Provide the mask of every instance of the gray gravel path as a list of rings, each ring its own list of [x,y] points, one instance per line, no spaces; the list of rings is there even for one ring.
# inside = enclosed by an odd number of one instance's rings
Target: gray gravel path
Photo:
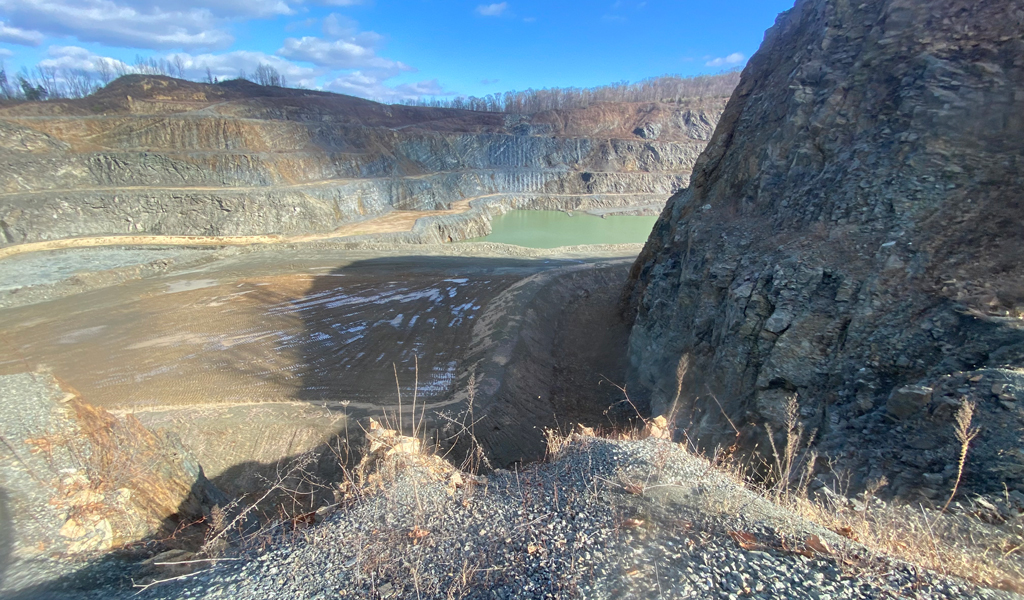
[[[708,468],[707,463],[664,441],[621,442],[581,437],[559,461],[529,466],[518,472],[497,471],[479,485],[450,486],[450,474],[425,465],[405,467],[378,491],[307,529],[290,532],[262,551],[253,551],[176,581],[163,583],[140,592],[127,584],[125,566],[108,563],[87,573],[108,575],[104,589],[64,591],[52,597],[97,598],[289,598],[294,600],[328,598],[806,598],[814,600],[856,598],[994,598],[1011,596],[931,574],[897,562],[875,558],[867,565],[863,549],[771,505]],[[835,552],[829,555],[778,550],[788,540],[789,548],[815,534]],[[757,545],[744,550],[737,542],[735,531],[751,536]],[[17,597],[47,597],[41,589]]]

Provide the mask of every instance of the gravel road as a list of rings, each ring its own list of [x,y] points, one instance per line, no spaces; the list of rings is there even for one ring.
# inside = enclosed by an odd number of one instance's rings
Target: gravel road
[[[399,458],[400,467],[372,493],[331,514],[322,523],[282,535],[266,548],[240,552],[213,566],[206,565],[191,575],[141,590],[132,588],[130,576],[141,582],[146,573],[110,561],[64,578],[60,592],[37,588],[14,594],[12,598],[231,598],[235,599],[406,598],[806,598],[816,600],[850,598],[1010,598],[1010,594],[983,589],[884,558],[870,557],[863,548],[780,509],[739,486],[675,444],[657,440],[622,442],[578,436],[558,460],[528,466],[516,472],[497,471],[475,483],[467,474],[458,488],[451,482],[454,471],[437,461]]]

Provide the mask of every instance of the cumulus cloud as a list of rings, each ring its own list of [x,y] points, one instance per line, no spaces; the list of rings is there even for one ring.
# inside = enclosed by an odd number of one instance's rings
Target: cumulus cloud
[[[391,76],[403,71],[414,70],[403,63],[378,56],[376,52],[383,44],[384,37],[372,31],[359,31],[357,23],[352,19],[332,13],[325,19],[323,27],[325,38],[306,36],[299,38],[286,38],[277,54],[286,58],[308,62],[318,66],[334,69],[373,69],[385,71]]]
[[[359,71],[355,71],[339,77],[329,82],[324,88],[330,91],[363,97],[385,102],[392,102],[417,99],[426,96],[436,96],[451,95],[439,83],[436,79],[391,86],[385,84],[384,80],[389,78],[378,73]]]
[[[243,71],[248,74],[252,74],[260,64],[271,66],[284,76],[289,86],[316,87],[316,78],[323,74],[322,70],[301,66],[280,57],[253,51],[234,51],[229,53],[192,55],[187,53],[174,53],[167,55],[166,59],[173,63],[176,58],[180,60],[186,79],[205,80],[208,68],[210,75],[218,79],[230,79],[238,77]]]
[[[298,0],[0,0],[0,5],[8,21],[0,25],[0,41],[38,45],[45,35],[74,37],[80,40],[114,46],[156,49],[166,48],[211,49],[228,47],[234,40],[224,27],[233,20],[296,14],[289,2]]]
[[[507,2],[503,2],[499,3],[495,3],[486,5],[478,5],[475,10],[480,16],[500,16],[507,10],[508,6]]]
[[[112,0],[3,0],[2,5],[11,26],[33,30],[44,35],[73,36],[82,41],[97,42],[105,45],[153,49],[178,47],[191,48],[216,48],[228,46],[234,39],[219,27],[220,20],[209,8],[189,7],[187,2],[177,3],[167,9],[139,2],[141,6],[137,8],[129,3],[119,3]]]
[[[707,61],[705,66],[717,67],[738,65],[744,62],[746,58],[744,54],[736,52],[724,57],[718,57]]]
[[[38,46],[43,40],[43,34],[38,31],[27,30],[10,26],[0,20],[0,42],[31,46]]]
[[[73,46],[50,46],[47,51],[47,57],[39,62],[38,66],[46,68],[51,67],[59,69],[78,70],[96,74],[101,73],[132,72],[131,67],[119,60],[98,55],[84,48]]]
[[[354,40],[327,40],[315,37],[304,37],[299,39],[293,38],[286,39],[282,48],[278,49],[278,54],[284,57],[296,60],[309,62],[321,66],[337,69],[372,68],[395,70],[412,70],[406,64],[377,56],[373,48],[362,44]]]

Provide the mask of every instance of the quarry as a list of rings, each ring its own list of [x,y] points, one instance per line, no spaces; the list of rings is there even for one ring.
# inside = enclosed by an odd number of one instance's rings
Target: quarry
[[[1024,11],[1011,2],[799,0],[777,20],[743,71],[691,82],[657,101],[598,102],[521,112],[385,104],[339,94],[234,81],[200,83],[159,75],[125,75],[83,98],[0,103],[0,598],[331,598],[733,598],[1013,598],[1024,591],[1024,305],[1020,253],[1024,94]]]

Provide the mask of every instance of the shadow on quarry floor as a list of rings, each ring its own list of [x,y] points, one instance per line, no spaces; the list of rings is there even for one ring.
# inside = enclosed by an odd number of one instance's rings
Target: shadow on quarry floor
[[[409,435],[414,419],[428,445],[438,445],[457,464],[463,449],[454,439],[450,419],[459,419],[468,406],[470,380],[473,375],[476,433],[494,468],[542,459],[544,452],[544,427],[567,429],[577,422],[590,426],[606,425],[623,414],[622,392],[614,386],[625,378],[628,328],[619,318],[618,297],[630,263],[628,259],[592,262],[426,256],[361,260],[316,277],[302,296],[288,303],[287,310],[302,317],[303,333],[289,349],[294,364],[305,365],[294,398],[321,409],[333,425],[331,431],[320,431],[321,441],[304,452],[290,452],[278,460],[238,461],[211,478],[217,486],[235,496],[263,489],[303,456],[311,460],[308,470],[324,481],[342,481],[343,469],[356,463],[369,417],[396,423],[401,393],[404,430]],[[308,485],[289,498],[288,512],[310,512],[331,497],[330,489]]]
[[[624,381],[629,328],[619,319],[618,296],[630,263],[627,259],[594,262],[422,256],[364,259],[315,277],[301,297],[286,302],[275,299],[266,303],[277,311],[299,316],[302,331],[280,346],[299,381],[293,388],[293,398],[318,409],[332,426],[311,431],[310,426],[290,425],[295,442],[314,456],[315,470],[323,479],[340,479],[339,462],[352,464],[370,417],[397,424],[400,405],[406,434],[415,420],[427,442],[448,450],[453,432],[450,419],[458,419],[467,409],[471,375],[476,382],[473,391],[477,437],[496,468],[539,459],[544,454],[543,427],[566,429],[573,424],[604,425],[623,411],[613,408],[624,397],[614,384]],[[211,478],[218,487],[234,494],[260,489],[303,452],[287,451],[280,460],[252,460],[233,463]],[[227,421],[237,425],[260,408],[247,408]],[[252,434],[250,456],[256,457],[262,441]],[[251,361],[239,357],[231,362],[247,366]],[[459,447],[449,458],[459,460]]]
[[[608,410],[623,398],[614,383],[624,381],[628,327],[618,319],[618,299],[631,259],[573,260],[415,256],[366,259],[318,271],[318,275],[302,281],[287,271],[254,276],[247,271],[215,286],[171,294],[193,309],[172,317],[187,321],[189,337],[206,333],[198,327],[217,327],[219,318],[236,318],[239,322],[220,324],[218,340],[233,339],[206,358],[191,356],[197,365],[216,359],[218,368],[178,379],[181,393],[195,396],[195,385],[224,386],[234,383],[248,390],[273,386],[291,402],[260,402],[229,405],[187,403],[166,409],[175,419],[147,421],[149,427],[169,426],[198,455],[221,458],[225,463],[207,472],[215,486],[249,503],[298,460],[309,458],[306,470],[324,483],[343,480],[343,468],[354,464],[368,418],[390,413],[392,421],[398,408],[397,376],[403,400],[405,430],[409,434],[414,394],[424,437],[436,444],[450,434],[438,412],[457,417],[467,406],[470,373],[476,375],[474,416],[480,441],[496,468],[539,459],[544,455],[543,428],[609,424]],[[18,589],[13,598],[61,597],[65,591],[129,585],[123,561],[139,555],[121,551],[104,556],[41,584],[18,585],[9,571],[6,589]],[[332,489],[299,479],[274,498],[289,515],[310,513],[333,498]],[[203,541],[204,525],[167,538],[130,544],[145,553],[173,547],[196,549]],[[145,309],[131,296],[111,312],[121,319],[128,310],[152,314],[168,301],[160,295]],[[163,321],[133,342],[180,334],[174,325]],[[282,516],[268,502],[259,509],[264,524]],[[172,361],[177,353],[154,346],[140,351]],[[231,312],[213,312],[230,293],[237,307]],[[185,519],[172,515],[167,527],[172,531]],[[171,383],[162,383],[161,393],[173,400]],[[0,577],[4,576],[3,541],[0,537]],[[181,344],[208,350],[190,338]],[[39,565],[20,563],[18,569],[46,568]],[[281,335],[271,336],[283,323],[290,325]]]

